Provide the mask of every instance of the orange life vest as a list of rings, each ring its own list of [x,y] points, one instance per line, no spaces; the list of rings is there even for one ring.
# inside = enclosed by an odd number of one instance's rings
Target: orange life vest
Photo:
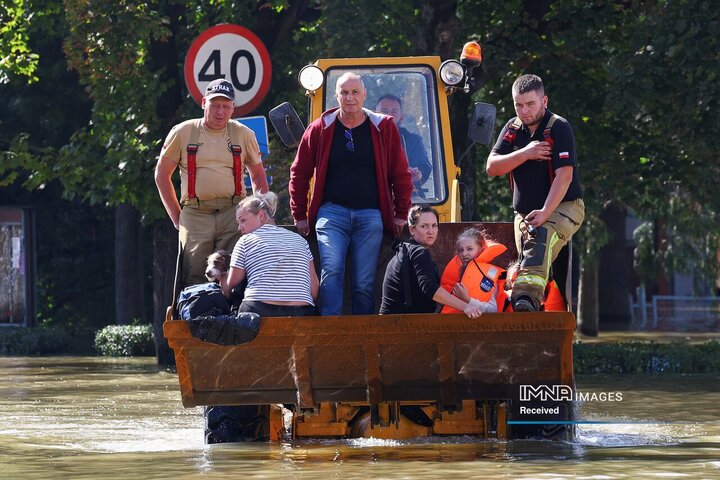
[[[467,290],[470,297],[486,303],[494,296],[503,291],[505,269],[489,263],[508,249],[503,244],[489,243],[476,259],[472,260],[465,269],[461,279],[460,274],[462,267],[462,260],[456,255],[447,265],[441,278],[441,287],[451,293],[456,283],[460,282]],[[441,313],[463,313],[447,305],[442,308]],[[497,304],[501,306],[502,302]],[[500,301],[499,297],[496,301]]]
[[[558,286],[554,280],[551,280],[548,284],[545,291],[545,297],[543,303],[544,311],[565,311],[567,308],[561,292]]]
[[[550,280],[546,286],[545,292],[545,296],[541,305],[541,311],[566,311],[567,307],[564,300],[561,292],[558,286],[554,280]],[[498,308],[505,312],[513,312],[512,304],[509,297],[507,296],[507,292],[504,292],[504,301],[501,303],[498,297]]]

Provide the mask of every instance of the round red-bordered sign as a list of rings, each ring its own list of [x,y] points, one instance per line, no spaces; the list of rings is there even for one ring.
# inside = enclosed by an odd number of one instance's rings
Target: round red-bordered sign
[[[196,38],[191,45],[185,60],[184,75],[187,87],[195,101],[200,105],[207,84],[218,78],[225,78],[233,84],[235,91],[235,105],[234,116],[239,117],[251,112],[262,102],[269,90],[272,70],[269,53],[262,42],[253,32],[239,25],[225,24],[209,28]]]

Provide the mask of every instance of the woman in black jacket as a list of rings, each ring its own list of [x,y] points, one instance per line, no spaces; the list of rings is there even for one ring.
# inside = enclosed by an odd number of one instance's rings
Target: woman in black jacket
[[[388,263],[383,282],[383,296],[379,314],[416,313],[431,313],[436,311],[438,303],[450,306],[465,313],[469,318],[478,318],[482,313],[479,308],[455,297],[441,287],[438,269],[427,248],[436,241],[438,230],[438,212],[428,205],[417,205],[412,207],[408,215],[408,223],[411,240],[397,242],[395,246],[396,254]]]

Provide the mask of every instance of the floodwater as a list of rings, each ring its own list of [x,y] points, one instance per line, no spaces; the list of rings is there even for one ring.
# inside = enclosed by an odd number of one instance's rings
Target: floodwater
[[[176,374],[158,370],[152,358],[112,359],[93,357],[0,357],[0,478],[18,479],[79,478],[127,479],[132,478],[268,478],[272,479],[327,478],[542,478],[630,479],[641,478],[720,478],[720,375],[686,376],[582,376],[577,378],[578,391],[599,397],[581,404],[579,432],[574,443],[539,441],[482,441],[467,437],[420,439],[407,441],[355,440],[320,440],[279,443],[203,445],[203,416],[200,408],[182,408]],[[599,393],[621,393],[622,401],[601,402]]]

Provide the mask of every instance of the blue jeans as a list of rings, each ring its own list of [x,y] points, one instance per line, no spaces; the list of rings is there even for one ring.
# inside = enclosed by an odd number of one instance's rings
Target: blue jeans
[[[325,203],[319,209],[315,228],[317,236],[321,268],[320,289],[320,313],[325,316],[342,314],[343,288],[346,258],[350,254],[352,300],[352,314],[370,314],[375,313],[374,303],[375,277],[383,235],[383,227],[380,209],[353,209],[330,203]]]

